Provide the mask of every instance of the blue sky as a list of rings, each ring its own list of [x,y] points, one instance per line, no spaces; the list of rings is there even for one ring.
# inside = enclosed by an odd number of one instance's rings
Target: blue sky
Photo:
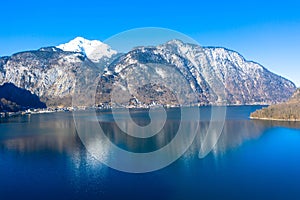
[[[290,79],[300,86],[300,1],[273,1],[262,2],[257,0],[247,1],[192,1],[188,0],[182,1],[164,1],[160,0],[138,1],[129,0],[125,1],[60,1],[56,0],[48,1],[5,1],[1,2],[0,15],[1,19],[0,42],[0,56],[9,55],[15,52],[40,48],[38,47],[55,45],[66,42],[77,36],[82,36],[88,39],[98,39],[103,41],[113,35],[133,28],[146,27],[160,27],[172,29],[183,33],[195,39],[203,46],[222,46],[240,52],[247,60],[253,60],[262,64],[271,71]]]

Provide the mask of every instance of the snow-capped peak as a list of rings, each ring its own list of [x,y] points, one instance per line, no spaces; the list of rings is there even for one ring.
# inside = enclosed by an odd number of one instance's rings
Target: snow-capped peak
[[[178,39],[172,39],[174,40],[170,40],[166,42],[166,44],[173,45],[175,45],[180,46],[184,44],[184,42]]]
[[[111,47],[106,44],[101,42],[102,41],[94,40],[88,40],[82,37],[76,37],[76,38],[72,40],[67,43],[58,45],[56,47],[65,51],[80,52],[84,54],[91,60],[94,62],[99,62],[102,58],[106,57],[109,58],[116,54],[118,52],[116,51],[111,49]]]

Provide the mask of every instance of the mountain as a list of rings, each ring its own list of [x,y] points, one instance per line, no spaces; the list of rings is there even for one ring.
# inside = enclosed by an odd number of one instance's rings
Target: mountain
[[[40,101],[39,97],[37,95],[33,94],[29,91],[21,88],[16,87],[14,84],[10,83],[4,83],[4,84],[0,86],[0,100],[1,98],[0,107],[0,111],[15,111],[24,110],[30,108],[46,108],[46,104]]]
[[[84,38],[80,37],[76,37],[76,38],[67,43],[56,46],[56,48],[58,48],[64,51],[77,52],[79,52],[87,56],[90,60],[94,62],[98,62],[104,58],[110,58],[117,53],[116,51],[111,49],[108,45],[101,42],[97,40],[88,40]]]
[[[46,47],[38,50],[16,53],[9,57],[4,57],[0,58],[0,85],[7,83],[12,83],[18,87],[28,90],[39,97],[44,102],[49,106],[70,106],[72,101],[71,100],[75,85],[75,77],[79,74],[87,73],[92,71],[94,73],[100,73],[102,69],[90,61],[83,53],[77,52],[67,52],[55,47]],[[82,65],[84,61],[86,65]]]
[[[225,97],[228,104],[269,104],[286,101],[297,88],[292,82],[269,71],[257,63],[245,60],[239,53],[224,48],[210,47],[203,48],[197,45],[185,43],[179,40],[173,40],[157,46],[137,47],[126,53],[120,54],[107,45],[99,41],[91,41],[78,37],[65,44],[54,47],[46,47],[36,50],[17,53],[7,57],[0,57],[0,85],[7,83],[12,83],[16,86],[27,90],[36,95],[49,106],[70,106],[76,83],[85,83],[92,76],[100,79],[97,89],[96,104],[110,104],[113,86],[117,83],[124,83],[130,79],[138,88],[134,88],[134,93],[125,104],[137,105],[162,104],[178,104],[178,100],[175,94],[180,92],[186,96],[186,101],[190,100],[189,95],[181,83],[187,83],[197,98],[197,103],[204,104],[215,104],[224,98],[219,92],[219,88],[225,88]],[[147,83],[147,74],[156,77],[157,83]],[[166,75],[172,75],[174,71],[181,75],[168,80]],[[174,84],[175,91],[165,86],[166,82]],[[89,87],[79,89],[84,93]],[[140,74],[147,66],[148,67],[144,74]],[[150,70],[152,64],[154,71]],[[131,86],[125,84],[125,87]]]
[[[226,98],[227,104],[270,104],[287,100],[296,89],[295,85],[290,81],[271,72],[259,64],[251,61],[247,61],[238,53],[224,48],[208,47],[203,48],[197,45],[185,43],[179,40],[173,40],[155,47],[138,47],[120,57],[107,68],[105,73],[102,77],[100,83],[101,88],[99,90],[101,95],[97,98],[102,100],[107,104],[110,100],[110,93],[115,85],[130,81],[130,77],[134,77],[135,84],[141,86],[135,89],[130,89],[134,94],[130,98],[136,102],[142,101],[147,104],[153,103],[160,104],[173,104],[174,98],[171,93],[164,88],[160,88],[155,84],[145,84],[145,80],[137,80],[141,75],[138,69],[149,70],[144,67],[151,64],[170,66],[178,71],[186,79],[190,86],[198,95],[197,100],[200,104],[215,104],[224,99],[220,99],[219,88],[225,88],[223,98]],[[160,72],[164,68],[158,69],[154,68],[151,73],[163,78],[164,75]],[[153,99],[153,91],[163,91]],[[181,88],[181,84],[176,87]],[[165,74],[169,74],[166,70]]]
[[[298,103],[299,105],[300,101],[300,89],[299,87],[293,95],[288,102],[289,103]]]
[[[269,120],[288,121],[300,121],[300,89],[297,89],[297,90],[287,102],[282,103],[274,105],[258,110],[253,113],[249,116],[253,119],[265,119]]]

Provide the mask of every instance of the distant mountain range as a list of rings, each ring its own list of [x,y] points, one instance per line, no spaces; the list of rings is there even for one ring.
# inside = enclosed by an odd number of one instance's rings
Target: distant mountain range
[[[219,47],[201,47],[197,45],[185,43],[179,40],[173,40],[157,46],[137,47],[126,53],[118,52],[114,50],[106,44],[96,40],[92,41],[78,37],[70,42],[53,47],[45,47],[38,50],[17,53],[10,56],[0,57],[0,84],[11,83],[20,88],[25,89],[36,95],[48,106],[70,106],[77,76],[87,72],[98,75],[100,80],[96,104],[106,104],[110,102],[110,93],[114,83],[122,79],[136,76],[140,66],[149,64],[166,65],[177,70],[188,83],[197,95],[198,102],[202,104],[216,104],[218,100],[217,90],[219,86],[215,85],[211,80],[217,80],[225,89],[227,103],[236,105],[253,104],[271,104],[286,101],[296,90],[294,83],[269,71],[260,64],[245,60],[238,52]],[[131,97],[131,102],[138,102],[147,105],[152,103],[159,104],[175,104],[172,92],[160,86],[151,84],[142,85],[142,81],[138,91]],[[160,71],[154,71],[157,76],[164,76]]]

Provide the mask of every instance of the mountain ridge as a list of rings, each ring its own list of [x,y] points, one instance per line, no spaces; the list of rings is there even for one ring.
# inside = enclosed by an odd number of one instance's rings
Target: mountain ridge
[[[213,94],[216,90],[216,85],[210,81],[210,77],[222,80],[222,84],[227,87],[226,90],[229,104],[270,104],[284,101],[290,97],[296,88],[292,82],[271,72],[266,68],[258,63],[246,60],[241,54],[236,51],[221,47],[201,47],[195,44],[191,44],[185,43],[179,40],[172,40],[163,44],[155,46],[137,47],[128,52],[121,54],[115,51],[107,57],[103,55],[100,59],[93,60],[84,52],[68,51],[64,51],[57,47],[43,47],[37,50],[20,52],[14,54],[8,57],[0,57],[0,85],[7,82],[14,83],[16,86],[27,89],[38,96],[47,103],[47,106],[70,106],[75,85],[74,81],[78,75],[86,73],[93,73],[97,74],[101,77],[120,73],[126,66],[152,63],[161,65],[166,64],[171,66],[180,72],[194,90],[199,96],[199,102],[203,101],[203,104],[215,103],[215,98]],[[170,102],[173,97],[168,90],[157,85],[145,85],[145,91],[164,91],[164,98],[170,97]],[[154,104],[160,92],[156,92],[153,99]],[[145,95],[150,95],[142,92],[140,98],[146,100]],[[134,71],[128,74],[124,73],[125,76],[135,76]],[[97,104],[104,104],[100,100]],[[205,64],[206,60],[211,64]],[[135,97],[137,102],[141,100]],[[107,46],[103,49],[112,48]],[[142,85],[139,91],[143,90]],[[164,103],[168,103],[167,99]]]
[[[130,76],[121,72],[129,67],[141,65],[149,63],[172,65],[182,73],[186,78],[190,80],[190,85],[195,91],[203,94],[199,101],[214,104],[216,99],[212,94],[216,93],[216,84],[221,81],[226,91],[227,99],[229,104],[269,104],[285,100],[295,91],[295,85],[290,81],[271,72],[261,65],[247,60],[240,54],[234,51],[229,51],[223,48],[203,48],[197,45],[185,43],[179,40],[173,40],[157,46],[138,47],[119,57],[118,61],[111,64],[107,70],[108,75],[121,73],[121,76],[126,77],[135,76],[134,71],[130,72]],[[212,81],[209,79],[220,80],[218,81]],[[211,91],[205,95],[205,91]]]

